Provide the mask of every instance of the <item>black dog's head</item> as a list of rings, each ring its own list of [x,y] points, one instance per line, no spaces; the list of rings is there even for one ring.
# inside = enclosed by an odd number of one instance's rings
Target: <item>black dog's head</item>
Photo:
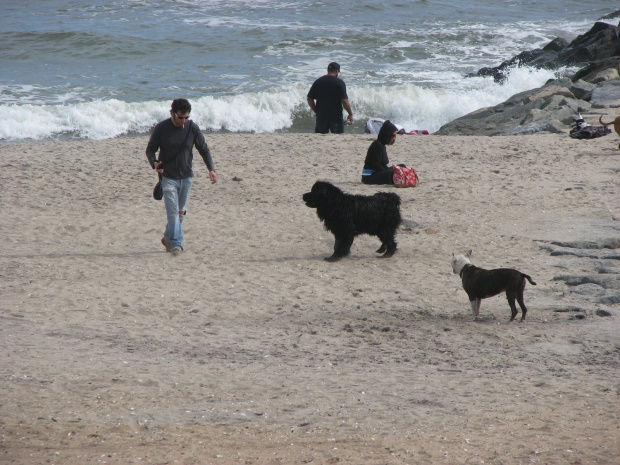
[[[311,190],[311,191],[303,194],[303,200],[309,208],[318,208],[324,205],[339,194],[342,194],[342,191],[331,183],[322,181],[316,181]]]

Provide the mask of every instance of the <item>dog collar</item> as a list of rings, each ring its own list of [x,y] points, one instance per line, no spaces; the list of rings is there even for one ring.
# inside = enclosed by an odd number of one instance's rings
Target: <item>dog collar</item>
[[[464,271],[468,268],[474,266],[471,264],[466,264],[461,270],[459,273],[459,276],[462,278]]]

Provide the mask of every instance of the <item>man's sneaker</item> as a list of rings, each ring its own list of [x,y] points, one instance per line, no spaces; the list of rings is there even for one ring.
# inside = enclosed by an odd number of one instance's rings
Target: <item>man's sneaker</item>
[[[161,242],[164,246],[166,248],[166,252],[170,253],[171,252],[172,252],[171,246],[168,240],[164,237],[162,237]]]
[[[172,253],[173,256],[180,256],[182,254],[182,250],[178,248],[174,248],[176,249],[173,249],[171,253]]]

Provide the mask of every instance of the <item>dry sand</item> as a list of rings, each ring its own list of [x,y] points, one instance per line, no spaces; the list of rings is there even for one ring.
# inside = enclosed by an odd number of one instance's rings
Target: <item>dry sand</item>
[[[334,240],[300,199],[316,179],[331,181],[349,193],[368,193],[394,188],[363,186],[358,180],[371,135],[219,135],[207,135],[221,181],[212,186],[201,160],[195,165],[196,177],[185,228],[186,252],[179,258],[166,254],[160,242],[165,221],[164,206],[150,197],[156,177],[144,155],[147,138],[1,145],[0,302],[0,464],[290,464],[294,463],[401,464],[620,464],[620,312],[617,305],[604,306],[574,293],[557,275],[587,272],[593,260],[549,253],[541,244],[618,233],[604,227],[620,219],[620,151],[616,134],[589,141],[575,141],[564,135],[480,137],[401,136],[389,151],[390,161],[415,167],[422,181],[417,188],[395,190],[402,198],[402,216],[411,223],[398,234],[399,252],[391,259],[376,258],[377,238],[356,238],[350,257],[334,264],[325,262]],[[526,287],[527,323],[509,322],[509,307],[503,295],[484,300],[479,321],[471,321],[468,299],[450,265],[451,253],[474,250],[474,263],[485,268],[513,267],[531,275],[539,285]],[[596,316],[596,310],[604,307],[612,316]]]

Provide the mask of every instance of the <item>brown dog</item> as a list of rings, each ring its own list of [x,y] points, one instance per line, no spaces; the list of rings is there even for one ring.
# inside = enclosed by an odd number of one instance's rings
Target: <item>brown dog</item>
[[[620,136],[620,116],[616,117],[612,122],[607,123],[603,122],[602,118],[602,114],[599,118],[600,125],[601,124],[606,127],[612,124],[614,125],[614,129],[616,133]],[[620,143],[618,147],[620,150]]]
[[[527,311],[523,298],[523,294],[527,278],[532,285],[536,285],[529,276],[514,269],[503,268],[487,270],[474,266],[471,262],[472,250],[463,255],[452,255],[452,266],[454,273],[461,275],[463,287],[468,295],[474,320],[479,316],[480,305],[482,299],[497,295],[505,291],[507,299],[511,309],[511,316],[510,321],[514,320],[518,313],[515,303],[515,299],[519,304],[522,314],[521,322],[525,320]]]

